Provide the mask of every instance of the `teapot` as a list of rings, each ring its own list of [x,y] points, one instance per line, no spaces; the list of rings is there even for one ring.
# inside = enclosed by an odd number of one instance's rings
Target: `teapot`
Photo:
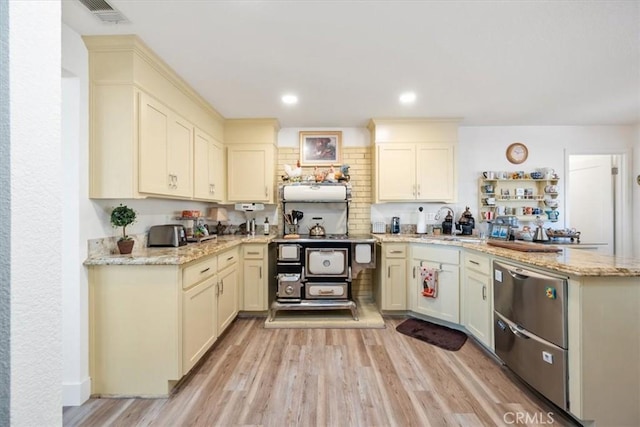
[[[315,224],[315,225],[309,228],[309,234],[310,236],[321,237],[326,235],[324,227],[318,223]]]

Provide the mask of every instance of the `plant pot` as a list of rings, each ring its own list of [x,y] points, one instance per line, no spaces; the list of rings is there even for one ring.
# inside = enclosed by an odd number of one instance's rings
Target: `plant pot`
[[[128,240],[119,240],[117,243],[120,254],[131,254],[135,242],[132,238]]]

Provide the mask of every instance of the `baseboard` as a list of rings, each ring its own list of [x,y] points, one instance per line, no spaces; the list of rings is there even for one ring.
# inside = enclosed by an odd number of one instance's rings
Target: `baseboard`
[[[79,406],[81,405],[90,398],[91,390],[91,378],[87,377],[84,381],[76,383],[62,383],[62,400],[63,406]]]

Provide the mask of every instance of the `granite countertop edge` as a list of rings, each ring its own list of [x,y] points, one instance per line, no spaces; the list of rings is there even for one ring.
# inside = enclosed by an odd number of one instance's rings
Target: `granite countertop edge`
[[[488,245],[479,239],[475,242],[466,242],[450,240],[451,236],[431,236],[372,234],[378,243],[416,243],[442,245],[460,247],[473,250],[557,272],[574,276],[609,277],[640,277],[640,260],[637,259],[606,255],[580,249],[572,248],[568,245],[556,245],[562,250],[556,253],[522,252]],[[462,239],[470,236],[461,236]]]
[[[133,253],[126,255],[117,254],[101,255],[87,258],[82,265],[89,266],[122,265],[183,265],[199,259],[206,256],[215,255],[242,244],[268,244],[276,238],[275,234],[269,236],[230,236],[211,241],[207,241],[199,243],[194,243],[179,247],[145,247],[138,250],[134,247]]]

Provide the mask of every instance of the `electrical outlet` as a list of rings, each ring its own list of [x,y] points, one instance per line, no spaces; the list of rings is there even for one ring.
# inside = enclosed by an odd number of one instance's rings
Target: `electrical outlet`
[[[553,364],[553,356],[551,353],[544,351],[542,353],[543,361],[547,362],[545,363]]]
[[[434,221],[435,219],[435,213],[431,212],[430,212],[426,214],[426,220],[429,221]]]

